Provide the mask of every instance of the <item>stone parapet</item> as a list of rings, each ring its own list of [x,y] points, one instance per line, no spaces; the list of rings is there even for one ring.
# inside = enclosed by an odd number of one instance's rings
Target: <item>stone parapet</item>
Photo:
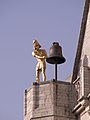
[[[75,105],[76,100],[75,97],[76,92],[74,86],[68,82],[60,81],[50,80],[52,81],[42,82],[40,84],[34,83],[33,84],[32,88],[25,90],[24,103],[24,110],[25,108],[24,115],[24,120],[61,120],[76,120],[76,118],[73,114],[72,111]]]

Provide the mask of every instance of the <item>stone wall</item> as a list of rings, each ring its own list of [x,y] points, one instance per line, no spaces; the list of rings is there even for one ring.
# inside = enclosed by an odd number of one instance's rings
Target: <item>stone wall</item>
[[[84,39],[82,51],[81,58],[83,66],[89,66],[90,68],[90,51],[89,53],[90,49],[90,1],[89,3],[89,10],[88,14],[86,27]]]
[[[25,93],[25,101],[24,105],[25,109],[24,120],[76,120],[76,118],[72,112],[73,109],[76,103],[76,92],[74,86],[68,82],[58,81],[57,81],[51,80],[53,81],[48,81],[44,83],[45,82],[39,83],[41,84],[34,83],[31,89],[27,89]]]

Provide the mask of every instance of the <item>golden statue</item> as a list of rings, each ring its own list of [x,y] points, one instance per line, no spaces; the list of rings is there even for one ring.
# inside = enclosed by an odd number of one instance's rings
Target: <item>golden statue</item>
[[[32,52],[32,56],[33,54],[34,58],[35,56],[38,62],[36,66],[36,82],[39,83],[40,83],[40,73],[42,72],[43,81],[46,81],[46,76],[45,72],[46,68],[46,64],[45,59],[47,58],[47,54],[45,50],[44,49],[40,49],[41,47],[41,46],[38,42],[37,40],[33,40],[33,46],[34,52]]]

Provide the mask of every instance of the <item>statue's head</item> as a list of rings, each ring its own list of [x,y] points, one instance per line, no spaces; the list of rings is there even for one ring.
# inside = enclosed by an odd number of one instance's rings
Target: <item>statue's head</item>
[[[33,45],[34,49],[41,48],[41,46],[38,42],[37,40],[33,40]]]

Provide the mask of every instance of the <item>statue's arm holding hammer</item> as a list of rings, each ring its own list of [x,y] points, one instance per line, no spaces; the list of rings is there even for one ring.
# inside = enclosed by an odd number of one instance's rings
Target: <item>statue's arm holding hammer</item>
[[[42,56],[38,55],[35,51],[33,53],[32,51],[32,56],[33,56],[39,59],[45,59],[46,57],[47,56]]]

